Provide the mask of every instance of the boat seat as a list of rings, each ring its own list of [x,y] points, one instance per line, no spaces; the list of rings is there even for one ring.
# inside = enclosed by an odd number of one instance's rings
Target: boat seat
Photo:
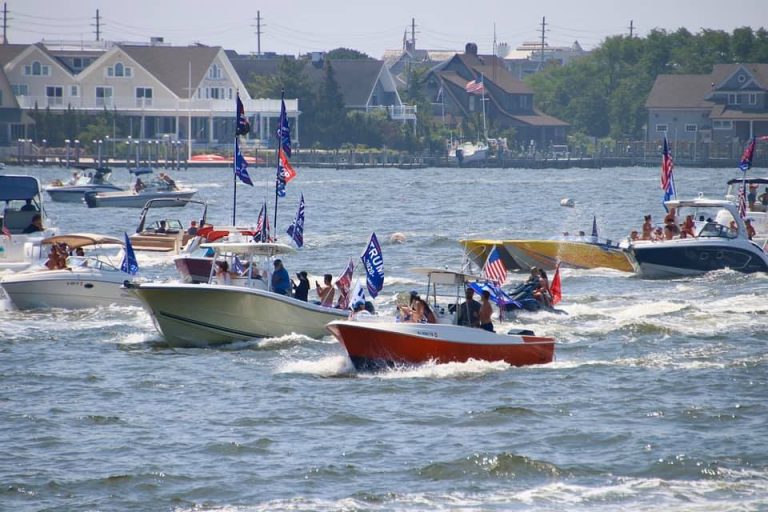
[[[4,226],[13,234],[21,234],[25,228],[26,228],[31,224],[33,216],[41,214],[37,211],[6,210],[5,209],[4,218]]]

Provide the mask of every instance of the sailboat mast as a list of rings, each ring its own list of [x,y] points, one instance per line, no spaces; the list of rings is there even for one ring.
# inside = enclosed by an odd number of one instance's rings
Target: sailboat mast
[[[484,138],[486,142],[488,138],[487,135],[486,117],[485,96],[484,77],[481,73],[481,82],[483,86],[481,90],[482,92],[482,96],[481,100],[482,104],[483,126]]]

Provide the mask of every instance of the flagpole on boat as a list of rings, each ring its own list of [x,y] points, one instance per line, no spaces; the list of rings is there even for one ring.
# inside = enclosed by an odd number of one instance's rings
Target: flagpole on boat
[[[236,130],[234,143],[233,160],[233,205],[232,222],[232,226],[236,226],[236,218],[237,184],[237,163],[238,141],[237,128]]]
[[[279,177],[281,172],[280,153],[282,143],[282,139],[281,135],[282,131],[282,119],[279,117],[278,124],[278,130],[276,130],[277,145],[276,152],[276,167],[275,196],[274,219],[273,225],[275,230],[275,236],[277,233],[277,219],[278,201],[279,193],[278,189],[279,185]],[[281,89],[281,102],[284,101],[284,89]]]

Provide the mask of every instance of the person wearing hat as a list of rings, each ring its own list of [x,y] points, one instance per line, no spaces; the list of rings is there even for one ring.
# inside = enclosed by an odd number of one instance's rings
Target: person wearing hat
[[[291,296],[291,284],[289,275],[282,262],[279,258],[274,261],[274,271],[272,275],[271,282],[272,291],[279,294],[284,295]]]
[[[310,284],[308,279],[308,275],[306,271],[301,271],[296,274],[300,283],[296,284],[292,281],[291,283],[293,288],[294,294],[294,298],[306,302],[308,301],[308,295]]]

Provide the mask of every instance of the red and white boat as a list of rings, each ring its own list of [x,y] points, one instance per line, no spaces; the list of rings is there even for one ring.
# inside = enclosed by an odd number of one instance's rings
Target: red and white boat
[[[351,321],[334,321],[328,324],[327,328],[345,348],[356,370],[372,370],[401,365],[421,364],[431,361],[440,363],[465,362],[471,359],[490,361],[503,361],[514,366],[521,366],[550,363],[554,359],[555,338],[536,336],[530,331],[513,334],[502,334],[486,331],[482,329],[449,324],[439,324]]]

